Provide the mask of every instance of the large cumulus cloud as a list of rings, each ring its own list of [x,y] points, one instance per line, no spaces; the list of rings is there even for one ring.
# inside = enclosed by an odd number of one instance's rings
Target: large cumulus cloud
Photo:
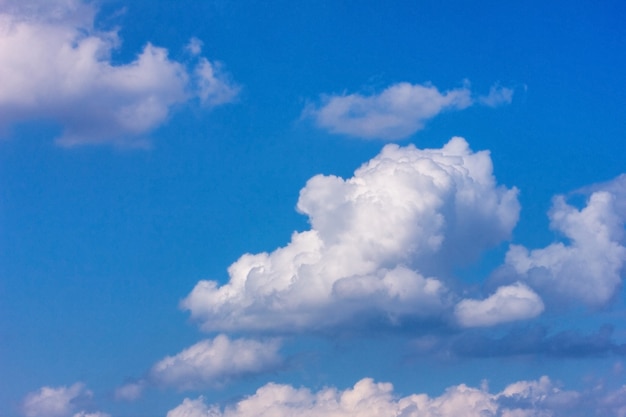
[[[169,59],[167,50],[148,43],[133,62],[115,65],[111,59],[112,51],[121,44],[116,30],[100,30],[94,24],[97,9],[92,4],[77,0],[53,0],[44,2],[31,0],[1,0],[0,5],[0,102],[0,128],[6,131],[15,123],[36,120],[48,120],[60,124],[63,131],[57,142],[65,146],[102,143],[111,143],[121,146],[146,146],[146,135],[166,121],[173,107],[195,97],[210,107],[234,100],[238,90],[223,73],[218,65],[202,57],[194,57],[193,69],[187,64]]]
[[[406,147],[388,145],[374,158],[356,170],[352,178],[344,179],[334,176],[319,175],[310,179],[300,193],[297,209],[310,218],[311,230],[294,233],[289,244],[270,253],[245,254],[229,268],[230,281],[222,285],[215,281],[201,281],[181,303],[206,331],[261,330],[296,331],[352,324],[372,316],[384,317],[391,322],[407,317],[431,317],[442,313],[450,304],[450,292],[442,277],[454,267],[473,258],[486,249],[508,238],[518,218],[519,208],[516,189],[509,189],[497,184],[492,172],[492,164],[488,151],[473,152],[463,138],[454,138],[440,149],[419,149],[411,145]]]

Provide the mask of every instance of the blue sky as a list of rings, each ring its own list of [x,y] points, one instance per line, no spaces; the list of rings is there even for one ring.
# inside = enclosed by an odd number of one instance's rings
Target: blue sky
[[[389,4],[371,1],[158,1],[0,0],[0,417],[304,416],[619,416],[626,412],[624,269],[626,205],[626,80],[626,7],[617,1],[575,2],[418,1]]]

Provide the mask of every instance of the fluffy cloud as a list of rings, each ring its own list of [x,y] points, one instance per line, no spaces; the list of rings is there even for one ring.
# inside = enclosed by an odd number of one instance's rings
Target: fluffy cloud
[[[22,412],[25,417],[62,417],[71,416],[74,411],[82,404],[87,402],[92,396],[91,391],[87,390],[83,383],[77,383],[71,386],[54,387],[43,387],[37,391],[27,395],[22,402],[21,408]],[[75,417],[108,417],[108,414],[99,412],[91,413],[81,411],[72,415]]]
[[[409,136],[422,129],[427,121],[447,110],[462,110],[474,104],[470,89],[465,87],[447,91],[442,93],[436,87],[429,84],[421,85],[404,82],[392,85],[376,95],[366,96],[358,94],[323,96],[321,106],[308,105],[303,114],[313,119],[318,126],[335,134],[342,134],[367,139],[401,139]],[[492,107],[511,102],[513,91],[510,89],[493,86],[488,96],[479,97],[478,102]]]
[[[454,138],[441,149],[421,149],[388,145],[374,158],[358,169],[351,179],[320,175],[311,178],[301,191],[297,209],[309,217],[312,230],[294,233],[289,244],[270,253],[245,254],[229,268],[230,282],[220,286],[214,281],[201,281],[181,304],[207,331],[252,330],[294,331],[355,324],[374,316],[385,317],[392,322],[407,316],[421,318],[439,314],[449,305],[448,291],[442,281],[432,275],[443,273],[508,237],[518,218],[517,190],[498,186],[492,173],[492,165],[488,152],[472,152],[463,138]]]
[[[149,382],[158,385],[173,386],[182,390],[199,388],[218,385],[222,384],[230,379],[272,370],[281,365],[282,360],[278,352],[280,345],[279,341],[273,340],[263,342],[249,339],[231,339],[224,335],[219,335],[212,339],[203,340],[173,356],[169,356],[156,363],[150,371]]]
[[[32,120],[50,120],[60,124],[64,130],[57,142],[64,146],[104,143],[112,143],[122,146],[138,146],[146,144],[146,135],[166,121],[173,106],[197,97],[208,106],[215,106],[233,100],[238,90],[220,70],[219,65],[200,57],[194,70],[188,70],[186,65],[169,59],[167,51],[148,43],[133,62],[115,66],[111,61],[111,52],[121,43],[115,31],[101,31],[94,27],[95,9],[91,3],[84,3],[78,0],[58,0],[47,2],[4,0],[0,4],[0,80],[0,128],[8,129],[14,123]],[[200,44],[196,41],[193,50],[199,54]]]
[[[455,417],[459,416],[474,417],[566,417],[595,415],[596,410],[602,410],[607,415],[617,415],[624,407],[625,402],[619,397],[625,389],[609,392],[579,392],[562,390],[546,376],[534,381],[520,381],[509,385],[500,393],[489,393],[485,388],[479,389],[461,385],[450,387],[439,397],[431,397],[425,394],[414,394],[399,398],[393,394],[393,386],[388,383],[376,383],[370,379],[364,379],[344,391],[333,388],[326,388],[314,393],[307,389],[270,383],[258,389],[256,393],[222,410],[218,407],[206,405],[202,397],[195,400],[185,399],[183,403],[168,413],[166,417],[266,417],[300,416],[305,417],[386,417],[391,416],[414,417]]]
[[[481,417],[495,410],[496,405],[489,395],[481,391],[469,388],[463,385],[452,388],[441,397],[431,399],[423,394],[397,399],[393,397],[393,386],[388,383],[376,383],[370,379],[363,379],[350,388],[342,391],[332,388],[327,388],[315,393],[303,388],[298,389],[288,385],[268,384],[262,387],[253,395],[240,401],[236,405],[221,412],[217,407],[208,407],[200,400],[193,401],[188,399],[179,406],[168,413],[166,417],[191,417],[202,416],[245,417],[249,416],[266,417],[284,417],[298,415],[304,417],[320,417],[324,416],[345,417],[357,416],[362,417],[413,416],[450,416],[463,415],[469,417]]]
[[[540,297],[528,287],[520,283],[517,283],[513,285],[500,287],[494,294],[484,300],[465,299],[458,303],[455,308],[455,314],[458,321],[463,327],[484,327],[507,322],[528,319],[535,317],[541,313],[544,309],[543,303]]]
[[[276,368],[282,362],[278,352],[280,345],[276,339],[265,342],[247,339],[230,339],[224,335],[218,335],[213,340],[209,339],[203,340],[175,355],[166,357],[154,365],[150,373],[151,380],[159,384],[175,386],[181,389],[189,389],[211,385],[217,385],[235,377],[263,372]]]
[[[623,244],[624,236],[624,222],[626,218],[625,201],[623,189],[624,177],[622,176],[613,182],[605,184],[606,190],[599,190],[592,192],[583,208],[579,209],[567,203],[564,196],[557,196],[549,213],[551,228],[563,234],[570,242],[566,243],[558,242],[541,249],[529,250],[521,245],[512,245],[506,256],[505,270],[512,271],[517,279],[522,279],[539,292],[554,300],[563,301],[580,301],[588,306],[596,308],[604,306],[612,300],[621,284],[621,276],[626,258],[626,248]]]

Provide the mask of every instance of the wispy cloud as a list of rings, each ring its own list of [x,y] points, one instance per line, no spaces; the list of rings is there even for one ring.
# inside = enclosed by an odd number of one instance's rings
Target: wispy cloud
[[[111,54],[121,41],[116,30],[104,31],[94,28],[96,10],[92,4],[74,0],[42,2],[5,0],[0,15],[0,86],[0,127],[6,130],[15,123],[33,120],[49,120],[60,124],[64,131],[56,142],[64,147],[88,144],[114,144],[120,146],[144,146],[148,143],[146,135],[164,123],[168,118],[173,107],[196,97],[210,107],[232,101],[239,90],[222,71],[220,65],[201,57],[195,59],[197,63],[183,63],[169,59],[167,50],[148,43],[133,62],[119,65],[111,63]],[[191,44],[197,56],[200,52],[200,44],[196,41]]]
[[[390,86],[378,94],[366,96],[357,93],[337,95],[323,95],[319,105],[309,104],[303,112],[303,116],[313,119],[317,126],[334,134],[339,134],[366,139],[381,139],[392,140],[405,138],[424,128],[426,122],[445,111],[461,110],[471,106],[476,102],[492,107],[510,103],[514,90],[493,85],[488,95],[474,99],[468,86],[443,92],[431,84],[420,85],[401,82]]]
[[[110,417],[109,415],[101,412],[94,412],[80,411],[75,413],[76,409],[80,407],[88,404],[93,395],[91,391],[87,390],[84,384],[77,383],[70,386],[52,387],[43,387],[37,391],[28,394],[22,402],[21,407],[22,414],[26,417],[68,417],[73,415],[75,417]]]
[[[480,104],[490,107],[496,107],[507,104],[510,104],[512,101],[514,90],[509,88],[504,87],[497,85],[493,85],[490,89],[489,93],[484,96],[479,96],[477,100]]]

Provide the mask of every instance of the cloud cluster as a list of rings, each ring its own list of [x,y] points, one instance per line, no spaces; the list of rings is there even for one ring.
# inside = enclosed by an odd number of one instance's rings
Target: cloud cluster
[[[208,106],[216,106],[233,100],[238,90],[216,64],[202,57],[196,58],[197,64],[193,70],[187,69],[188,65],[168,58],[168,51],[148,43],[133,62],[118,65],[111,62],[111,54],[120,42],[116,30],[106,31],[97,29],[94,25],[96,10],[92,4],[76,0],[56,0],[43,2],[28,0],[3,0],[0,4],[0,74],[0,128],[6,130],[15,123],[34,120],[48,120],[61,124],[63,131],[57,142],[64,146],[105,143],[111,143],[121,146],[140,146],[146,144],[146,135],[165,122],[174,106],[197,97]],[[199,45],[195,42],[194,50],[199,53]]]
[[[433,275],[442,274],[507,238],[518,219],[519,207],[516,190],[497,185],[488,152],[472,152],[463,138],[454,138],[440,149],[419,149],[411,145],[406,147],[388,145],[374,158],[356,170],[353,177],[345,180],[335,176],[318,175],[310,179],[300,193],[297,209],[309,217],[312,230],[294,233],[289,244],[270,253],[245,254],[229,268],[230,282],[220,286],[216,281],[200,281],[181,304],[208,331],[259,330],[294,331],[355,324],[376,317],[393,323],[405,317],[421,318],[439,315],[450,305],[449,291],[443,281]]]
[[[465,109],[477,102],[483,105],[493,107],[512,102],[513,90],[498,86],[492,86],[488,95],[474,99],[468,87],[458,88],[441,93],[435,86],[428,84],[423,85],[401,82],[390,86],[378,94],[367,96],[356,94],[323,96],[320,106],[308,105],[303,116],[312,118],[317,126],[332,133],[367,139],[386,139],[391,140],[405,138],[422,129],[426,122],[444,111]]]
[[[286,417],[290,416],[315,417],[386,417],[391,416],[414,417],[567,417],[595,415],[596,410],[601,410],[604,415],[618,415],[625,410],[626,401],[620,395],[625,389],[607,392],[582,392],[562,390],[546,376],[534,381],[520,381],[509,385],[501,392],[492,394],[484,387],[480,389],[469,387],[463,384],[450,387],[439,397],[431,397],[425,394],[414,394],[399,398],[393,394],[393,386],[388,383],[377,383],[370,379],[364,379],[344,391],[333,388],[326,388],[314,393],[307,389],[270,383],[258,389],[256,393],[222,410],[217,406],[206,405],[202,397],[194,400],[188,399],[168,413],[166,417]]]
[[[626,248],[624,244],[624,223],[626,219],[626,206],[625,177],[621,176],[612,182],[603,184],[604,190],[596,187],[589,197],[584,207],[580,209],[568,204],[564,196],[556,196],[549,214],[551,228],[568,238],[566,243],[560,242],[551,244],[544,248],[530,250],[520,245],[512,245],[506,255],[505,266],[501,274],[510,274],[516,280],[521,279],[544,296],[559,303],[581,302],[592,308],[599,308],[607,305],[615,296],[621,285],[621,277],[626,260]]]
[[[97,412],[89,413],[83,410],[75,413],[76,409],[88,403],[93,394],[81,383],[77,383],[71,386],[54,387],[43,387],[37,391],[27,395],[22,402],[21,407],[22,414],[26,417],[65,417],[69,416],[78,417],[109,417],[109,415],[101,412]]]

